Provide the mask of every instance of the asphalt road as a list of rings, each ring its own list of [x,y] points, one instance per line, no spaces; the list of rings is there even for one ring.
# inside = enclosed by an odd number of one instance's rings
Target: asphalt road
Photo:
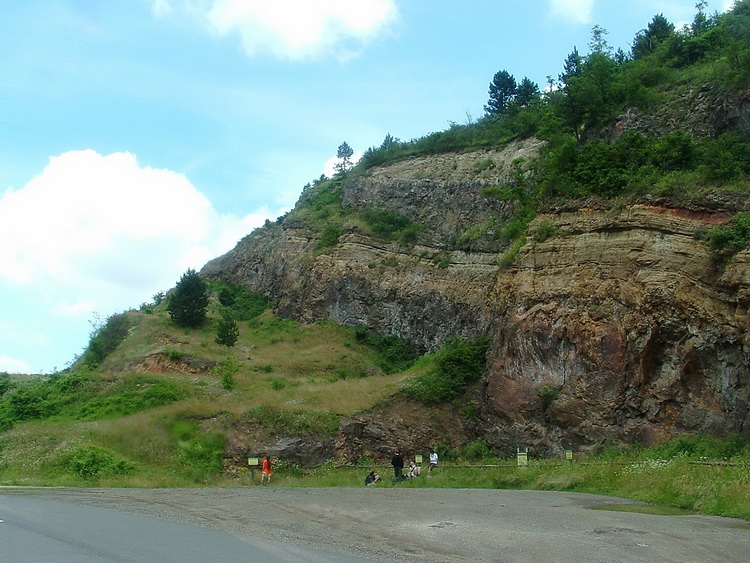
[[[164,518],[130,514],[119,511],[116,504],[107,509],[86,505],[64,501],[25,495],[4,495],[0,493],[0,560],[4,563],[172,562],[185,563],[258,561],[277,563],[292,561],[339,562],[343,563],[368,560],[230,533],[209,527],[174,522]]]
[[[599,562],[750,562],[750,523],[741,520],[694,515],[662,516],[608,510],[619,505],[634,504],[628,500],[584,494],[534,491],[372,488],[307,489],[257,486],[245,488],[163,489],[59,489],[0,488],[0,562],[206,561],[406,561],[452,562],[463,561],[525,562],[572,561]]]

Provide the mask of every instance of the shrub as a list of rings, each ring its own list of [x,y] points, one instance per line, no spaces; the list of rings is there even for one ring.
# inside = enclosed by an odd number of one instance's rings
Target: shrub
[[[489,341],[485,337],[475,341],[464,341],[460,339],[454,339],[446,343],[443,348],[436,353],[434,359],[434,366],[431,370],[408,381],[405,387],[405,391],[409,396],[429,404],[435,404],[445,402],[464,392],[468,385],[479,380],[483,373],[486,363],[486,354]]]
[[[90,338],[88,346],[83,358],[84,365],[92,368],[97,366],[124,341],[128,334],[129,322],[125,313],[110,316],[102,326],[96,327]]]
[[[561,391],[560,387],[549,384],[544,384],[538,389],[538,394],[542,402],[542,406],[543,410],[547,410],[549,408],[559,395]]]
[[[217,292],[217,297],[220,304],[226,307],[232,307],[235,301],[235,295],[231,288],[227,285],[223,284],[219,288]]]
[[[88,420],[127,415],[135,412],[168,404],[184,397],[187,392],[172,382],[144,376],[127,376],[110,383],[95,377],[86,372],[74,372],[67,374],[57,374],[46,380],[24,385],[7,394],[0,403],[0,417],[4,418],[6,424],[37,419],[48,419],[54,417],[59,419]]]
[[[8,413],[10,418],[18,422],[35,419],[44,418],[54,414],[49,408],[48,401],[51,390],[50,386],[43,383],[38,383],[21,387],[11,394],[8,400]]]
[[[458,459],[458,454],[456,450],[450,444],[444,443],[440,443],[435,446],[435,451],[438,455],[440,460],[445,461],[453,461]]]
[[[88,374],[84,372],[75,372],[65,375],[58,373],[48,379],[20,385],[11,391],[7,392],[0,403],[0,408],[7,423],[19,422],[37,419],[43,419],[66,414],[70,416],[75,412],[76,406],[90,397],[92,390],[87,383],[90,379]]]
[[[717,255],[723,255],[730,259],[735,254],[746,247],[750,241],[750,212],[743,212],[737,214],[727,223],[721,226],[716,227],[710,230],[707,235],[708,246],[713,253]]]
[[[695,142],[689,134],[681,130],[677,130],[661,137],[657,141],[653,143],[652,156],[652,162],[665,171],[690,169],[694,167],[697,151],[697,147]],[[632,155],[626,155],[632,160]]]
[[[414,362],[417,356],[409,347],[406,342],[397,336],[393,335],[378,335],[367,330],[365,327],[358,326],[354,328],[355,339],[359,342],[365,344],[377,351],[381,358],[375,363],[386,373],[394,373],[408,369]]]
[[[267,379],[270,385],[273,390],[282,390],[287,387],[287,383],[284,379],[277,377],[269,377]]]
[[[262,427],[272,429],[284,428],[287,432],[304,435],[335,434],[338,430],[341,416],[328,411],[294,411],[259,405],[246,411],[242,416],[245,421],[255,423]]]
[[[2,372],[0,375],[0,396],[4,395],[8,391],[14,386],[10,378],[10,375],[6,372]]]
[[[163,352],[164,356],[165,356],[170,360],[175,362],[179,362],[185,357],[184,353],[178,350],[171,348],[166,348]]]
[[[477,438],[463,447],[463,456],[466,460],[477,461],[489,458],[491,454],[490,448],[485,440],[481,438]]]
[[[172,425],[172,433],[176,440],[181,461],[191,470],[192,477],[196,480],[205,479],[208,475],[218,473],[223,470],[223,458],[226,439],[224,435],[220,433],[201,434],[199,430],[198,424],[191,420],[177,420]]]
[[[343,233],[343,229],[337,225],[327,224],[323,229],[321,236],[316,245],[316,249],[322,249],[332,247],[337,244],[338,240]]]
[[[309,197],[303,199],[301,204],[317,212],[323,211],[327,209],[336,208],[340,209],[340,203],[343,192],[339,181],[326,179],[318,182]]]
[[[125,475],[135,472],[135,464],[122,459],[119,459],[109,451],[103,448],[96,446],[82,446],[77,449],[63,462],[63,466],[70,471],[82,478],[88,480],[95,479],[106,476]]]
[[[732,181],[750,173],[750,144],[734,133],[724,133],[717,139],[707,139],[702,141],[700,164],[698,168],[701,175],[706,181],[718,183]]]
[[[541,243],[557,234],[557,228],[554,223],[548,220],[544,220],[539,223],[536,228],[534,232],[533,237],[535,241]]]
[[[213,281],[209,283],[211,289],[217,294],[218,302],[229,310],[236,321],[245,321],[254,319],[262,314],[271,304],[269,300],[264,296],[246,287],[228,282],[221,282]]]
[[[375,235],[389,241],[396,240],[405,245],[415,243],[420,235],[424,230],[424,226],[418,223],[414,223],[406,216],[391,210],[379,209],[377,210],[369,210],[363,213],[363,218],[368,224]]]
[[[730,435],[726,440],[701,435],[681,437],[669,440],[651,449],[652,455],[657,458],[673,459],[679,457],[694,459],[704,458],[714,460],[727,460],[747,452],[749,444],[739,435]]]
[[[85,420],[91,420],[123,416],[137,412],[170,404],[186,396],[186,392],[171,381],[167,381],[145,376],[132,376],[119,380],[102,391],[98,395],[87,400],[73,413],[75,418]]]
[[[491,169],[495,169],[496,165],[493,159],[488,157],[476,162],[473,167],[473,171],[477,173],[481,173],[482,172]]]
[[[228,356],[225,360],[218,364],[214,369],[215,373],[220,376],[221,380],[222,388],[229,391],[236,387],[236,381],[235,376],[238,372],[241,366],[241,365],[234,357]]]
[[[511,266],[521,249],[526,243],[526,236],[521,236],[514,240],[498,259],[498,266],[501,268],[507,268]]]

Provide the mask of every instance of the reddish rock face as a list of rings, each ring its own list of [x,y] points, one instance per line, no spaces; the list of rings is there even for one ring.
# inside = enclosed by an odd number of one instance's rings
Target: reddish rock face
[[[747,433],[748,371],[747,366],[747,304],[741,297],[747,290],[747,252],[739,254],[723,271],[694,234],[727,212],[706,213],[654,204],[632,205],[616,212],[584,209],[542,215],[534,221],[551,223],[559,235],[522,248],[512,266],[498,274],[492,299],[506,304],[499,316],[487,379],[487,400],[492,409],[509,420],[532,417],[533,397],[547,388],[557,391],[542,411],[549,430],[562,431],[561,440],[588,446],[609,442],[649,442],[684,433]]]

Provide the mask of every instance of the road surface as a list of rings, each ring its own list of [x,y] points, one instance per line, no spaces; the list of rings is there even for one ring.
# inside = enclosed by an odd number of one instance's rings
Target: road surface
[[[664,516],[608,510],[619,505],[633,505],[632,501],[586,494],[536,491],[376,488],[291,488],[258,486],[242,488],[134,489],[0,488],[0,560],[6,563],[28,562],[191,561],[396,561],[455,562],[466,561],[519,562],[577,561],[596,562],[746,562],[750,560],[750,523],[741,520],[696,515]]]

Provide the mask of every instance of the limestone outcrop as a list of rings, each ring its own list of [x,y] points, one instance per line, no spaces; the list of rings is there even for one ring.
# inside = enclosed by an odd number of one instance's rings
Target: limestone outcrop
[[[320,236],[293,212],[246,237],[233,251],[207,264],[201,274],[242,284],[273,299],[278,314],[309,322],[328,319],[402,337],[419,352],[436,349],[451,337],[491,337],[486,374],[477,395],[476,419],[465,427],[467,441],[481,434],[498,453],[514,452],[517,444],[530,444],[538,454],[559,454],[569,443],[578,448],[592,448],[605,443],[650,443],[686,433],[750,435],[748,404],[750,400],[750,252],[742,251],[726,264],[720,263],[697,234],[750,207],[749,197],[711,193],[697,201],[650,197],[627,203],[589,201],[555,207],[549,204],[528,228],[530,235],[515,256],[508,256],[508,243],[497,237],[497,229],[514,211],[508,204],[486,195],[485,189],[506,182],[515,163],[533,158],[542,143],[530,139],[501,150],[424,157],[377,168],[343,182],[341,204],[346,210],[387,209],[402,213],[425,227],[416,244],[405,245],[373,237],[352,221],[334,245],[321,251],[315,246]],[[356,457],[347,436],[357,440],[359,451],[367,450],[363,436],[389,437],[388,421],[377,422],[369,415],[344,425],[336,447]]]
[[[616,211],[588,208],[544,214],[535,220],[551,222],[557,235],[523,247],[510,268],[499,271],[489,301],[502,306],[497,312],[485,391],[486,409],[501,418],[495,433],[502,435],[506,426],[527,427],[525,442],[544,444],[552,450],[568,442],[582,446],[604,442],[650,443],[685,433],[748,434],[748,404],[750,385],[748,366],[748,318],[747,251],[722,267],[695,236],[696,232],[728,219],[732,211],[689,209],[656,202],[635,204]]]

